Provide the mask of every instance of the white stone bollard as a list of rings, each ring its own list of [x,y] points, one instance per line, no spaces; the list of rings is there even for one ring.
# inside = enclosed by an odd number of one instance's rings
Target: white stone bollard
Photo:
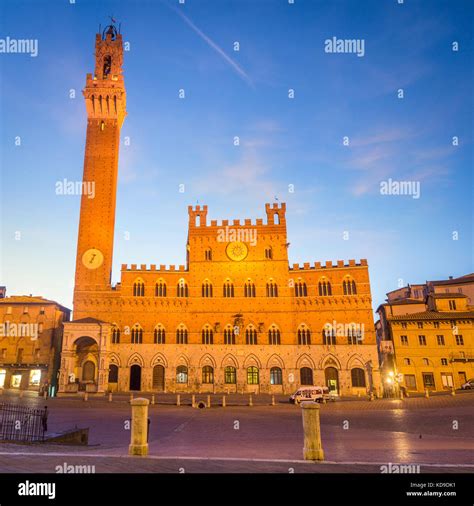
[[[108,399],[109,402],[112,402],[113,398],[112,392],[109,392]]]
[[[88,401],[88,392],[85,392],[84,395],[83,399],[84,401]]]
[[[321,461],[324,460],[324,453],[321,442],[320,421],[320,407],[318,403],[305,401],[301,403],[303,423],[304,441],[303,455],[305,460],[317,460]]]
[[[155,396],[153,393],[151,399],[151,404],[154,405],[155,403]]]
[[[131,441],[129,447],[129,455],[140,456],[148,456],[148,410],[149,400],[144,398],[138,398],[131,401],[132,411],[131,434]]]
[[[210,408],[211,406],[211,397],[209,394],[207,397],[207,407]]]
[[[249,395],[249,406],[253,406],[253,400],[252,395]]]
[[[222,400],[222,407],[226,407],[226,397],[227,396],[223,395]]]
[[[177,406],[179,407],[180,405],[180,394],[177,394],[176,405]]]
[[[453,386],[451,393],[452,396],[455,396],[456,394],[456,392]]]
[[[192,407],[194,408],[196,406],[195,401],[195,396],[193,393],[192,398]]]
[[[275,406],[275,397],[273,394],[271,400],[271,405],[274,406]]]
[[[427,388],[425,391],[425,397],[428,398],[430,397],[429,391]]]

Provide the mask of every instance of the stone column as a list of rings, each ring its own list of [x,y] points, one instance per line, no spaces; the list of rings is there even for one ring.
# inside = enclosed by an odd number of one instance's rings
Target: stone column
[[[138,398],[131,401],[132,411],[131,436],[131,442],[129,446],[129,455],[142,456],[148,456],[148,410],[149,400],[144,398]]]
[[[324,454],[321,443],[320,422],[319,412],[320,408],[319,404],[315,402],[306,402],[301,403],[303,423],[304,441],[304,445],[303,452],[305,460],[324,460]]]
[[[104,351],[99,352],[98,363],[99,364],[98,368],[97,389],[98,393],[104,393],[108,385],[108,367],[109,363],[107,355]]]
[[[74,356],[74,352],[69,350],[62,352],[61,367],[59,371],[60,375],[59,386],[59,392],[66,392],[66,387],[69,382],[69,375],[74,372],[74,362],[75,358]]]

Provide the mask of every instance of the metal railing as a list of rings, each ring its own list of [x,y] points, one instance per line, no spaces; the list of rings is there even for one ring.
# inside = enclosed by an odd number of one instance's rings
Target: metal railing
[[[0,403],[0,441],[10,441],[33,442],[44,441],[44,436],[47,429],[47,420],[48,414],[47,407],[41,409],[3,403]]]

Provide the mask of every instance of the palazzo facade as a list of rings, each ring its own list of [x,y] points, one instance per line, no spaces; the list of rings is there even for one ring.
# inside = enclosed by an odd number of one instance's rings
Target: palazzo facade
[[[331,390],[342,395],[358,394],[381,388],[368,268],[366,259],[319,263],[289,264],[285,203],[265,204],[265,218],[224,221],[208,220],[208,206],[188,206],[188,234],[185,265],[122,265],[120,282],[112,287],[111,278],[120,130],[126,114],[126,95],[122,71],[122,35],[112,25],[96,36],[95,73],[87,75],[84,94],[88,116],[83,181],[95,183],[95,199],[82,195],[79,229],[74,296],[74,321],[65,322],[60,374],[60,393],[86,391],[101,393],[108,391],[227,392],[291,393],[301,385],[328,385]]]

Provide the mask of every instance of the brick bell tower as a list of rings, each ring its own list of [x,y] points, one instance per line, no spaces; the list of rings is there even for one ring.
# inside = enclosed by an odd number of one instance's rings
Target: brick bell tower
[[[89,291],[100,291],[110,289],[113,251],[119,149],[121,128],[126,115],[126,94],[122,72],[123,58],[122,36],[113,24],[106,27],[102,33],[96,34],[95,53],[95,74],[87,74],[85,87],[83,91],[87,113],[87,125],[83,177],[84,187],[94,188],[94,192],[83,192],[81,202],[75,277],[74,308],[79,293]]]

